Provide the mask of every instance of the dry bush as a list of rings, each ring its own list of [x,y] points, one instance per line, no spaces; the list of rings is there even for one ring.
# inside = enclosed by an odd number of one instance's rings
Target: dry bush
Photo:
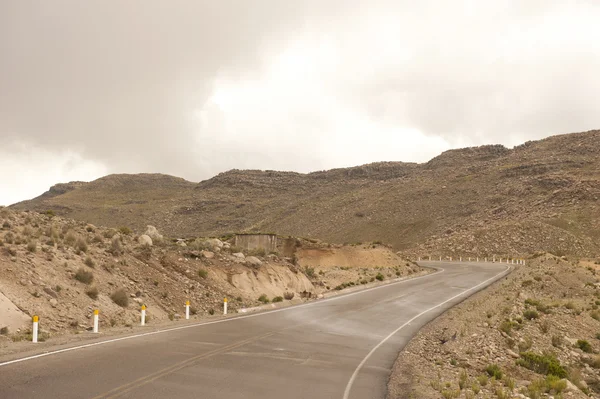
[[[294,298],[295,294],[294,292],[285,292],[284,294],[284,298],[287,300],[292,300]]]
[[[111,300],[116,304],[122,307],[127,307],[129,303],[129,297],[124,289],[120,289],[116,290],[111,296]]]
[[[93,280],[93,273],[86,270],[82,268],[79,268],[75,275],[75,279],[85,284],[86,284],[90,285]]]
[[[86,295],[92,299],[96,300],[97,299],[99,294],[99,290],[95,287],[91,287],[87,290],[86,291]]]

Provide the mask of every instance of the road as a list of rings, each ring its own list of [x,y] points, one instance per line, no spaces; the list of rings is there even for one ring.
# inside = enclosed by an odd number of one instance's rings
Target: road
[[[507,274],[507,266],[499,264],[422,262],[423,266],[434,266],[441,269],[437,273],[414,279],[264,313],[248,315],[202,325],[189,326],[176,330],[111,342],[8,364],[0,362],[0,399],[50,398],[140,398],[189,398],[332,399],[385,398],[388,378],[398,353],[423,325],[463,299]]]

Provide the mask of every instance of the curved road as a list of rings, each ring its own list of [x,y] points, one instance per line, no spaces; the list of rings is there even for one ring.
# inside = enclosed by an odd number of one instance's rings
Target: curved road
[[[158,334],[151,334],[16,362],[0,363],[0,399],[48,398],[144,398],[227,398],[346,399],[385,398],[388,376],[399,352],[422,326],[449,308],[508,273],[508,267],[502,264],[421,262],[425,266],[436,266],[440,271],[426,276],[287,308],[185,327]]]

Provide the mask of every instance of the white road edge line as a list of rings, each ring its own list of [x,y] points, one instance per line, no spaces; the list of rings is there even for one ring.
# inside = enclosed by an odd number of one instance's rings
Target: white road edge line
[[[362,368],[368,360],[375,352],[381,346],[393,336],[402,329],[421,316],[461,296],[466,293],[483,285],[503,274],[507,273],[511,268],[509,265],[505,270],[487,280],[456,295],[443,302],[420,313],[402,325],[386,337],[369,352],[357,367],[349,380],[344,392],[343,399],[348,399],[354,382]]]
[[[139,334],[92,343],[43,353],[0,363],[0,367],[48,356],[72,351],[106,344],[121,341],[185,329],[220,323],[229,322],[236,320],[262,316],[279,312],[297,309],[303,307],[311,306],[344,298],[375,290],[421,279],[444,273],[445,269],[437,269],[438,271],[426,275],[400,281],[345,294],[340,295],[330,298],[315,301],[299,305],[268,311],[253,314],[213,321],[200,323]]]

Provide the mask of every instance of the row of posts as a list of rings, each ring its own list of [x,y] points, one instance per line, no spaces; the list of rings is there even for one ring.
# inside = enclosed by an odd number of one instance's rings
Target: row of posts
[[[492,263],[497,263],[495,262],[501,263],[512,264],[525,265],[525,260],[523,259],[508,258],[504,259],[505,258],[499,258],[497,262],[495,256],[491,259]],[[480,258],[479,257],[475,258],[469,257],[468,262],[475,260],[476,262],[480,262]],[[428,256],[428,261],[432,261],[432,256]],[[463,262],[463,258],[459,256],[459,262]],[[487,263],[488,261],[488,257],[484,258],[484,262]],[[448,257],[449,261],[453,261],[453,257]],[[440,261],[445,260],[445,258],[443,259],[440,255],[439,260]],[[418,257],[418,261],[420,261],[423,259],[420,257]]]
[[[39,316],[34,315],[32,319],[33,323],[32,334],[32,343],[38,343],[39,327]],[[99,310],[95,309],[93,313],[93,333],[99,333]],[[145,327],[146,321],[146,311],[147,307],[144,305],[141,306],[140,325]],[[185,304],[185,319],[188,320],[190,319],[190,302],[188,299]],[[227,308],[228,302],[227,298],[224,298],[223,307],[223,314],[227,316]]]

